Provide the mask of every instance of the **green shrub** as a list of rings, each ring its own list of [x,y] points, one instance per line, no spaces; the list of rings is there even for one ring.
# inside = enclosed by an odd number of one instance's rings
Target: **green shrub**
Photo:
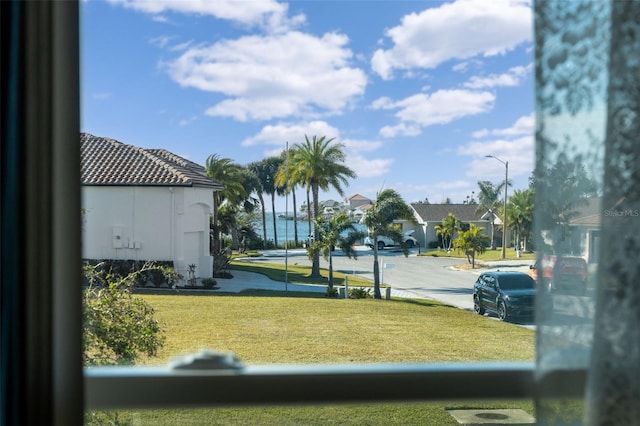
[[[349,298],[354,299],[360,299],[371,298],[373,297],[371,293],[371,288],[368,288],[360,287],[358,288],[353,288],[349,289]]]
[[[213,288],[217,285],[217,281],[215,279],[211,278],[205,278],[201,280],[201,281],[204,287],[204,288],[209,289]]]
[[[335,287],[327,287],[326,296],[329,297],[337,297],[339,293],[338,289]]]

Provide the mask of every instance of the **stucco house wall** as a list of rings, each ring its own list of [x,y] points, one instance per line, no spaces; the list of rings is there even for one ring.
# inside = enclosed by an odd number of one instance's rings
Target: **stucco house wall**
[[[172,260],[179,273],[186,276],[187,265],[196,263],[198,276],[209,278],[212,274],[212,259],[209,253],[209,217],[212,212],[211,191],[203,188],[161,187],[140,187],[136,186],[122,187],[90,186],[82,188],[84,212],[83,217],[83,258],[95,259]]]
[[[171,261],[179,274],[188,279],[188,265],[196,264],[196,277],[204,278],[213,276],[213,260],[209,252],[210,235],[209,228],[210,215],[213,211],[213,196],[215,191],[222,189],[220,184],[206,177],[201,166],[163,150],[148,150],[124,144],[120,142],[83,133],[81,137],[82,149],[83,258],[101,260]]]

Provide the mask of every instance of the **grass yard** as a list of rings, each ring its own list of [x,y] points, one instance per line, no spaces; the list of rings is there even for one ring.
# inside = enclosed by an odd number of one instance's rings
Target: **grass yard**
[[[419,253],[419,256],[432,256],[437,257],[460,258],[466,261],[466,257],[463,252],[459,252],[455,249],[448,253],[444,250],[439,250],[430,250]],[[501,257],[502,252],[501,248],[497,248],[493,250],[488,249],[482,254],[477,253],[475,257],[476,261],[497,261],[502,260]],[[522,252],[520,257],[518,258],[514,249],[510,248],[506,250],[505,255],[506,260],[536,260],[536,253],[532,252]]]
[[[193,353],[204,348],[235,352],[246,364],[303,363],[490,361],[517,361],[534,359],[534,332],[525,328],[483,317],[455,308],[424,300],[394,299],[390,301],[334,299],[305,294],[255,293],[240,295],[186,296],[175,295],[167,296],[149,295],[141,296],[155,307],[157,317],[164,325],[167,341],[158,358],[142,360],[140,364],[149,365],[165,364],[176,355]],[[455,402],[314,406],[122,411],[117,413],[120,424],[161,425],[325,425],[329,424],[408,425],[453,425],[457,423],[445,410],[464,408],[521,408],[532,414],[534,404],[530,401],[508,401],[476,402]]]
[[[250,262],[236,260],[231,262],[231,269],[264,274],[272,280],[285,282],[285,264]],[[320,270],[322,277],[321,279],[309,277],[310,273],[310,267],[305,265],[288,264],[288,278],[289,282],[309,284],[327,284],[328,280],[328,269],[322,267]],[[357,276],[349,275],[349,286],[354,287],[369,287],[373,286],[373,282]],[[334,285],[344,285],[344,281],[345,273],[334,271],[333,275],[334,279]]]

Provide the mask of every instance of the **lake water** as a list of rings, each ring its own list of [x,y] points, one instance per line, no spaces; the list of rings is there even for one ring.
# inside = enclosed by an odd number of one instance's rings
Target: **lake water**
[[[280,217],[276,217],[276,228],[278,240],[278,244],[282,244],[285,240],[285,236],[288,241],[295,241],[294,234],[294,221],[285,219]],[[298,238],[299,242],[305,241],[310,233],[307,220],[297,220],[298,230]],[[267,240],[272,241],[274,240],[273,223],[273,213],[266,213]],[[263,236],[261,215],[260,218],[255,224],[255,229],[257,234],[262,237]],[[357,230],[366,230],[365,226],[361,224],[354,224]],[[276,215],[282,214],[284,213],[276,213]]]

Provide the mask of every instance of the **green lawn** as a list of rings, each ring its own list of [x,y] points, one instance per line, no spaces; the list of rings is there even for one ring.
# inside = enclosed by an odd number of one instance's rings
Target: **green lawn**
[[[418,256],[432,256],[439,257],[460,258],[466,260],[464,253],[453,250],[449,253],[444,250],[437,250],[430,250],[421,252]],[[487,249],[483,254],[476,254],[476,261],[497,261],[501,260],[502,249],[499,247],[494,250]],[[510,248],[505,251],[505,258],[508,260],[536,260],[536,253],[530,252],[526,253],[522,251],[520,259],[518,258],[514,249]]]
[[[285,265],[281,264],[250,262],[246,262],[235,260],[231,262],[231,269],[264,274],[272,280],[285,282]],[[323,278],[310,278],[310,267],[293,264],[288,264],[288,278],[289,282],[309,284],[327,284],[328,280],[328,270],[321,268],[320,272]],[[357,276],[349,275],[349,287],[369,287],[373,285],[371,281]],[[334,279],[334,285],[344,285],[344,281],[345,273],[334,271],[333,275]]]
[[[140,365],[164,364],[177,354],[187,354],[206,348],[234,352],[247,364],[297,363],[410,362],[534,360],[534,331],[426,300],[393,299],[389,301],[366,299],[332,299],[306,293],[293,295],[273,292],[251,292],[240,295],[185,296],[177,295],[164,296],[152,295],[141,296],[155,308],[157,317],[165,326],[167,341],[157,358],[141,360]],[[445,410],[456,408],[521,408],[532,414],[532,401],[455,402],[314,406],[134,411],[118,411],[119,424],[164,425],[300,425],[352,424],[385,425],[391,424],[414,425],[452,425],[457,424]]]

